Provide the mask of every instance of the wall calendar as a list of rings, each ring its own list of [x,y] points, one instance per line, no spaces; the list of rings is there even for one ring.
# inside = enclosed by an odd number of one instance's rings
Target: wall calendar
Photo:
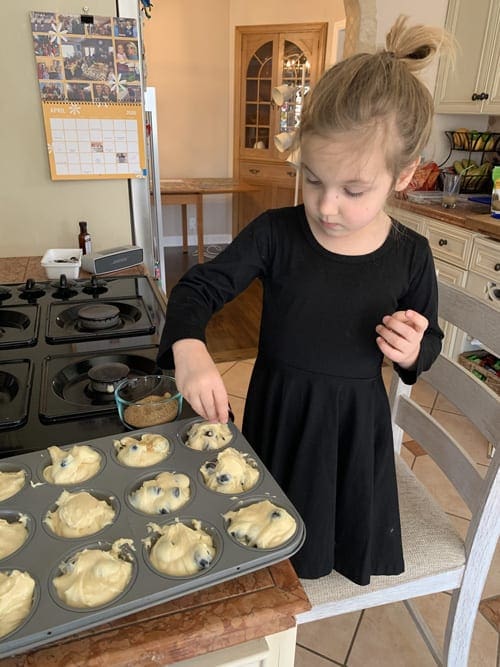
[[[38,83],[41,99],[51,177],[55,180],[137,178],[146,175],[146,163],[138,28],[136,19],[61,14],[57,12],[32,11],[30,15]]]

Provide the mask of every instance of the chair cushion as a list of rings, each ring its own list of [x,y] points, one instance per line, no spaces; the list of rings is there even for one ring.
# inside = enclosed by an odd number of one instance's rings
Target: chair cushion
[[[405,570],[401,575],[385,576],[372,576],[370,584],[366,586],[360,586],[334,571],[330,574],[315,580],[301,579],[302,584],[313,607],[324,603],[344,600],[426,577],[463,567],[465,563],[465,549],[463,541],[448,517],[413,473],[400,455],[396,454],[396,470],[397,474],[401,521],[403,551],[405,563]]]

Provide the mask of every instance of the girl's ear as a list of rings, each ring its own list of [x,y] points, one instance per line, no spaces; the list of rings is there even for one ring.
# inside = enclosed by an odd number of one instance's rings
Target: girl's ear
[[[397,179],[394,186],[394,190],[399,192],[405,189],[409,184],[420,162],[420,156],[402,170]]]

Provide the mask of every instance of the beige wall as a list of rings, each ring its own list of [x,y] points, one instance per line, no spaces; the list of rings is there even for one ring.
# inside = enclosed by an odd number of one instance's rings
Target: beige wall
[[[58,11],[63,7],[65,13],[82,13],[82,3],[75,0],[66,0],[62,3],[51,0],[20,0],[9,4],[2,39],[4,56],[1,61],[2,93],[0,100],[1,135],[0,186],[0,257],[42,255],[47,248],[74,247],[77,242],[78,220],[88,220],[95,249],[107,248],[131,242],[131,232],[127,182],[123,180],[57,182],[50,179],[39,92],[38,91],[29,15],[30,10]],[[100,0],[98,9],[101,14],[115,15],[114,0]]]
[[[234,26],[239,25],[320,21],[328,21],[327,66],[334,61],[332,40],[333,24],[344,17],[343,0],[288,0],[286,4],[273,0],[162,0],[154,3],[151,19],[143,22],[149,84],[157,88],[161,177],[228,176],[232,170]],[[4,53],[9,53],[9,61],[2,59],[3,90],[11,93],[0,98],[2,158],[0,162],[0,212],[1,218],[0,257],[41,254],[49,247],[70,247],[75,244],[78,219],[88,219],[95,250],[131,242],[127,183],[121,180],[56,182],[50,180],[28,16],[34,4],[29,0],[9,4],[9,25],[16,28],[4,31]],[[383,43],[384,36],[397,14],[404,13],[419,21],[440,25],[444,22],[447,0],[360,0],[372,16],[376,5],[376,44]],[[209,242],[227,241],[231,236],[230,197],[210,196],[204,206],[206,235]],[[164,232],[173,244],[180,243],[180,214],[176,207],[164,207]],[[439,117],[436,126],[436,149],[430,149],[427,157],[439,160],[443,157],[439,142],[451,122],[460,124],[459,118]],[[100,0],[98,13],[115,14],[114,0]],[[54,0],[37,0],[35,9],[52,11],[58,7]],[[83,5],[75,0],[64,0],[64,11],[79,13]]]
[[[327,62],[333,62],[330,54],[333,22],[344,17],[342,0],[310,0],[307,4],[300,0],[288,0],[284,14],[282,3],[270,0],[200,0],[169,0],[155,3],[151,20],[146,22],[143,30],[148,68],[148,84],[157,88],[159,136],[160,172],[162,177],[230,176],[232,171],[232,153],[233,131],[232,119],[234,76],[234,26],[241,25],[327,21],[329,25],[327,49]],[[229,241],[230,237],[231,219],[230,196],[211,196],[205,198],[204,212],[206,236],[209,242]],[[180,213],[177,207],[163,207],[164,234],[171,239],[171,244],[180,244]],[[194,211],[189,208],[188,217],[194,216]]]
[[[155,3],[152,19],[144,23],[143,32],[146,50],[147,72],[147,84],[156,88],[159,129],[160,172],[162,177],[226,176],[227,170],[227,138],[230,133],[228,114],[229,74],[229,17],[228,0],[189,0],[170,0]]]

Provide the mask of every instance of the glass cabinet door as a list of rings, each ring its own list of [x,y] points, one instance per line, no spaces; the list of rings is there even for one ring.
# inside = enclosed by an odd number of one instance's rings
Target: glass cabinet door
[[[286,99],[283,104],[279,107],[279,132],[292,132],[299,124],[304,97],[310,89],[311,83],[311,64],[306,53],[295,43],[285,39],[284,44],[280,75],[282,85],[288,86],[289,90],[284,90]]]
[[[262,150],[270,148],[271,130],[271,98],[273,55],[273,41],[268,41],[258,48],[251,56],[248,63],[245,80],[244,125],[244,148]]]

